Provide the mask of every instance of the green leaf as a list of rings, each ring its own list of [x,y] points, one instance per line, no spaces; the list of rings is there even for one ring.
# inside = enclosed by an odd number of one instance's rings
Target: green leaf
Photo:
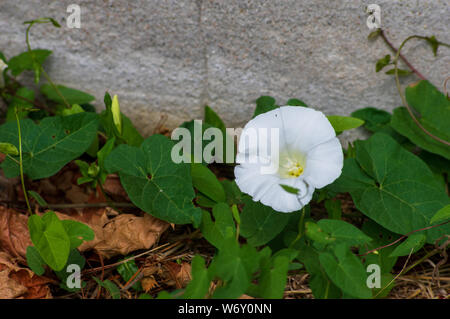
[[[324,233],[329,234],[330,238],[335,238],[337,243],[344,243],[351,246],[360,245],[368,243],[371,241],[371,238],[366,235],[360,230],[356,227],[351,224],[341,220],[327,219],[322,219],[317,222],[317,224]]]
[[[308,107],[304,102],[298,99],[294,98],[292,98],[287,101],[286,105],[291,106],[299,106]]]
[[[215,220],[213,223],[209,212],[203,211],[202,223],[200,227],[202,233],[206,240],[214,246],[219,249],[221,249],[225,242],[225,240],[230,233],[234,237],[236,230],[232,214],[227,204],[223,203],[217,203],[213,208],[213,215]]]
[[[426,40],[431,47],[433,52],[434,56],[437,56],[437,51],[440,44],[439,43],[434,35],[430,37],[425,38],[427,39]]]
[[[242,193],[234,180],[232,181],[226,179],[221,181],[220,181],[225,191],[227,203],[231,205],[236,204],[241,204],[243,200],[244,194]]]
[[[434,224],[439,223],[446,221],[450,219],[450,204],[442,208],[435,214],[433,216],[430,221],[430,224]]]
[[[288,270],[290,261],[288,257],[282,255],[278,255],[273,258],[270,263],[266,263],[262,268],[260,277],[258,283],[258,297],[266,299],[282,299],[286,284]]]
[[[63,269],[59,271],[55,271],[57,277],[61,280],[60,287],[68,291],[72,292],[76,292],[80,290],[80,288],[84,287],[86,284],[85,282],[81,282],[81,287],[79,288],[73,287],[75,288],[69,288],[67,285],[67,280],[70,275],[74,273],[72,272],[68,272],[66,268],[70,265],[78,265],[81,271],[83,269],[86,263],[86,262],[85,258],[81,255],[77,249],[72,249],[69,254],[69,256],[66,265]]]
[[[132,202],[141,209],[159,218],[175,224],[183,224],[192,223],[196,226],[200,224],[202,214],[200,209],[195,207],[192,202],[195,195],[193,188],[189,164],[182,163],[178,164],[174,163],[171,158],[171,150],[174,144],[172,141],[161,135],[153,135],[144,141],[140,148],[124,145],[118,145],[105,160],[105,167],[110,173],[118,172],[123,186]]]
[[[378,109],[371,107],[367,107],[358,110],[350,114],[354,117],[362,119],[365,123],[364,122],[364,127],[368,130],[372,132],[376,132],[382,129],[387,125],[388,125],[391,119],[391,114],[383,110]]]
[[[333,282],[336,285],[340,288],[347,294],[354,297],[368,299],[372,297],[372,293],[366,284],[367,274],[360,260],[344,246],[337,246],[334,252],[336,257],[327,252],[321,252],[319,255],[320,262],[328,276]]]
[[[85,241],[89,241],[94,240],[95,234],[91,228],[85,224],[72,220],[62,220],[62,223],[69,237],[70,241],[70,249],[74,249],[81,245]]]
[[[376,39],[381,33],[381,29],[377,28],[377,29],[369,34],[368,37],[369,40],[374,39]]]
[[[208,106],[205,106],[204,114],[205,112],[204,119],[205,123],[206,123],[221,130],[225,135],[226,131],[226,127],[223,121],[222,120],[215,111]]]
[[[329,218],[331,219],[340,220],[342,216],[341,200],[336,200],[326,199],[324,203],[325,209],[327,210]]]
[[[34,70],[35,68],[33,61],[32,54],[34,58],[34,60],[38,65],[42,65],[47,58],[53,51],[40,49],[34,49],[36,50],[31,50],[31,54],[27,51],[20,54],[10,59],[8,63],[8,68],[10,69],[13,76],[17,76],[26,70]]]
[[[296,188],[288,185],[282,184],[279,185],[287,192],[292,194],[296,194],[295,195],[299,193],[299,189]]]
[[[418,157],[404,149],[389,136],[381,133],[376,133],[366,141],[356,141],[356,159],[350,158],[345,160],[342,176],[332,186],[337,190],[350,193],[357,208],[367,216],[386,228],[396,233],[405,234],[415,230],[429,226],[432,214],[450,202],[447,195],[426,164]],[[427,242],[432,242],[443,235],[450,232],[450,225],[426,230]]]
[[[112,109],[112,101],[111,96],[106,91],[104,99],[106,110],[100,114],[101,125],[106,134],[109,138],[116,137],[116,144],[127,144],[131,146],[140,147],[144,139],[134,126],[131,120],[126,116],[122,113],[120,113],[121,117],[121,122],[122,132],[119,131],[114,122],[114,117]]]
[[[134,260],[130,260],[128,261],[123,263],[118,266],[117,269],[118,273],[120,274],[122,278],[125,282],[129,282],[133,277],[139,270]],[[139,291],[142,287],[140,282],[137,282],[131,287],[135,290]]]
[[[67,163],[83,154],[84,152],[91,144],[96,135],[98,124],[98,119],[96,114],[90,113],[82,113],[64,117],[51,117],[43,119],[38,126],[31,119],[25,119],[20,121],[22,136],[23,164],[24,172],[30,179],[39,179],[49,177],[55,174]],[[4,141],[13,144],[18,148],[18,132],[16,123],[6,123],[0,127],[0,135]],[[11,158],[6,158],[1,165],[5,173],[6,177],[11,178],[19,175],[18,156]]]
[[[259,115],[275,109],[278,107],[275,104],[275,100],[273,97],[269,96],[260,96],[256,101],[256,108],[253,115],[253,118]]]
[[[47,207],[48,205],[48,203],[36,192],[30,190],[28,193],[31,197],[35,199],[38,204],[43,207]]]
[[[16,109],[18,112],[19,119],[26,118],[30,112],[26,109],[30,109],[34,107],[33,103],[35,99],[35,92],[32,90],[25,87],[20,87],[15,93],[10,102],[7,111],[6,118],[6,122],[16,122]]]
[[[353,117],[341,116],[334,115],[330,116],[327,116],[328,121],[329,120],[335,131],[338,134],[346,130],[348,130],[356,128],[364,124],[364,121],[358,118]]]
[[[77,104],[73,104],[71,108],[64,108],[62,111],[62,115],[65,116],[81,113],[85,112],[83,108],[79,105]]]
[[[43,275],[45,272],[44,265],[45,267],[45,262],[40,255],[37,249],[33,246],[28,246],[27,248],[26,255],[27,263],[28,265],[35,274],[39,276]]]
[[[450,101],[428,81],[420,81],[419,83],[406,88],[405,92],[406,100],[410,106],[420,113],[420,116],[415,115],[421,125],[430,133],[446,141],[450,141],[450,105]],[[417,126],[404,107],[395,109],[391,122],[392,127],[399,133],[407,138],[420,147],[428,151],[442,156],[450,160],[450,148],[430,137]]]
[[[216,204],[216,202],[212,200],[200,193],[198,193],[196,198],[195,201],[196,202],[198,206],[209,208],[211,208],[215,206]]]
[[[271,208],[262,204],[259,202],[254,202],[250,197],[246,197],[244,200],[245,205],[240,216],[241,220],[240,231],[242,236],[246,238],[249,244],[255,246],[259,246],[265,244],[277,236],[284,228],[288,222],[290,217],[288,214],[277,212]]]
[[[42,258],[53,270],[58,271],[62,269],[65,266],[69,256],[70,248],[70,239],[63,225],[54,212],[45,213],[42,218],[37,215],[33,215],[29,217],[28,224],[31,240]]]
[[[399,76],[406,76],[412,74],[412,71],[409,70],[397,69],[397,72]],[[395,68],[391,69],[385,72],[388,75],[395,75]]]
[[[70,105],[77,104],[84,104],[93,101],[95,97],[87,93],[71,88],[66,87],[62,85],[56,85],[57,88],[61,95],[63,95],[65,99]],[[41,93],[45,95],[48,99],[58,103],[64,103],[64,101],[53,87],[52,85],[48,84],[43,84],[40,89]]]
[[[362,231],[367,235],[372,238],[372,241],[365,245],[360,247],[359,254],[365,254],[366,252],[379,247],[385,246],[397,240],[400,236],[391,232],[375,222],[371,220],[369,220],[364,223],[362,227]],[[391,245],[393,246],[388,246],[375,252],[368,254],[363,257],[365,267],[371,264],[375,264],[379,265],[381,270],[382,274],[390,273],[390,272],[395,265],[397,261],[398,257],[390,255],[395,250],[395,246]]]
[[[115,139],[114,137],[110,139],[104,144],[104,146],[97,152],[98,166],[103,169],[104,169],[104,165],[105,161],[108,156],[112,151],[114,149],[115,143]]]
[[[425,235],[421,233],[415,233],[410,236],[402,243],[396,247],[394,251],[389,255],[393,257],[396,256],[406,256],[413,253],[418,251],[421,247],[422,248],[425,243],[426,239]]]
[[[376,62],[376,66],[375,68],[376,72],[378,72],[382,70],[385,67],[390,64],[390,60],[391,58],[389,54],[384,57],[380,59]]]
[[[107,279],[103,281],[102,281],[95,277],[92,277],[99,285],[107,290],[112,298],[113,299],[120,299],[120,291],[116,284],[115,284],[111,281]]]
[[[208,197],[216,202],[225,202],[226,200],[225,192],[221,184],[217,178],[211,170],[207,167],[199,163],[191,163],[191,173],[193,186],[202,193]]]
[[[315,298],[319,299],[340,298],[342,294],[339,288],[330,280],[325,271],[320,263],[319,258],[319,253],[313,248],[303,243],[299,250],[299,254],[298,259],[304,264],[306,269],[310,276],[309,281],[309,285],[312,291]]]
[[[205,266],[205,260],[201,256],[197,255],[192,259],[191,267],[192,279],[187,286],[183,295],[183,298],[190,299],[204,299],[209,290],[211,279],[209,278],[208,271]]]
[[[16,146],[12,144],[8,143],[0,143],[0,153],[2,153],[6,155],[10,155],[15,156],[19,155],[19,152]]]
[[[225,298],[232,299],[240,297],[247,289],[250,285],[252,278],[252,276],[258,268],[259,262],[259,255],[255,248],[248,245],[240,247],[235,238],[231,234],[225,241],[217,256],[213,260],[209,268],[210,274],[214,277],[220,277],[224,282],[224,286],[216,289],[213,297],[221,299]]]

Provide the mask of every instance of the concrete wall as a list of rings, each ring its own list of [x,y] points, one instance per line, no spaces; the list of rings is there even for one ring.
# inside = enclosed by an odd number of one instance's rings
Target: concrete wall
[[[380,4],[382,26],[397,47],[405,37],[413,34],[432,35],[445,42],[450,43],[450,6],[447,0],[382,1],[280,0],[119,0],[113,1],[61,0],[57,1],[15,0],[0,0],[0,50],[10,57],[25,50],[25,27],[22,21],[50,15],[62,23],[63,28],[57,29],[47,25],[33,28],[31,40],[33,48],[47,48],[55,51],[45,66],[56,82],[84,90],[96,96],[96,105],[101,108],[105,90],[118,95],[123,109],[146,135],[150,134],[163,113],[169,116],[166,126],[173,127],[184,120],[201,117],[204,104],[208,104],[222,116],[229,127],[243,125],[252,116],[255,99],[261,95],[272,95],[281,103],[292,97],[300,98],[308,104],[329,114],[348,114],[359,107],[374,106],[390,110],[400,104],[393,79],[382,72],[375,74],[374,63],[390,51],[381,39],[371,42],[366,39],[370,31],[366,25],[365,5],[372,3]],[[404,53],[417,68],[439,88],[449,74],[450,56],[448,48],[440,48],[436,59],[426,43],[416,41],[408,45]],[[66,26],[67,6],[72,3],[81,5],[81,29],[70,29]],[[403,83],[418,79],[412,76]],[[21,78],[32,78],[29,73]]]

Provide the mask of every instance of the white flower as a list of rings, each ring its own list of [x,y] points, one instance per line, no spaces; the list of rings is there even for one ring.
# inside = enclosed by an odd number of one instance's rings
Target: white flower
[[[254,201],[258,201],[280,212],[292,212],[300,209],[309,203],[316,188],[321,188],[331,183],[340,176],[343,165],[343,150],[331,124],[323,113],[310,108],[294,106],[283,106],[269,112],[259,115],[247,123],[241,134],[236,161],[239,165],[235,167],[236,183],[243,192],[252,196]],[[288,191],[280,185],[286,185],[299,190],[297,194]],[[252,143],[249,137],[257,135],[258,143]],[[267,174],[268,164],[275,168]],[[275,134],[263,132],[279,132],[279,139]],[[271,136],[276,138],[278,143],[273,144],[274,140]]]

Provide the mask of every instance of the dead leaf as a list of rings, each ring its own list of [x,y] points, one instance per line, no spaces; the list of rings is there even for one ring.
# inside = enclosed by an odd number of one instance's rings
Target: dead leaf
[[[73,214],[70,216],[59,213],[56,214],[62,219],[74,219],[84,223],[91,227],[96,235],[94,241],[84,242],[79,248],[80,252],[93,249],[106,258],[110,258],[117,255],[125,255],[133,251],[141,249],[148,249],[155,244],[161,235],[168,227],[168,223],[146,214],[142,217],[137,216],[130,214],[122,214],[110,219],[106,213],[108,209],[104,208],[100,209],[86,211],[81,214]]]
[[[25,261],[26,251],[27,247],[33,244],[32,243],[29,234],[27,222],[29,217],[12,209],[11,209],[0,206],[0,246],[13,257],[19,258],[22,262]]]
[[[10,270],[9,270],[5,268],[4,270],[0,271],[0,299],[13,299],[18,297],[26,293],[27,289],[27,288],[18,283],[13,279],[9,278]]]
[[[173,280],[175,285],[179,289],[185,287],[190,280],[192,279],[191,274],[191,265],[188,263],[184,263],[180,264],[173,262],[168,262],[164,264],[164,268],[168,271],[167,272],[164,277],[167,277],[168,281]],[[169,285],[172,282],[168,282]]]
[[[48,299],[52,297],[48,283],[53,281],[49,279],[35,274],[30,275],[28,269],[22,269],[16,272],[12,270],[9,277],[17,282],[26,288],[26,292],[22,297],[26,299]]]
[[[156,280],[153,276],[149,276],[151,277],[144,277],[141,281],[141,285],[143,289],[146,293],[153,289],[154,288],[159,287],[159,286]]]
[[[5,298],[9,299],[14,298],[37,299],[46,298],[51,298],[51,294],[50,289],[47,284],[52,281],[50,279],[36,275],[29,269],[20,267],[13,261],[11,256],[4,252],[0,252],[0,298]]]
[[[105,192],[112,196],[119,196],[128,199],[128,196],[122,185],[118,176],[119,175],[113,174],[109,174],[111,175],[108,175],[106,180],[103,186]]]
[[[95,238],[93,241],[85,242],[79,247],[80,252],[93,249],[103,256],[109,258],[118,255],[125,255],[133,251],[141,249],[148,249],[155,244],[163,232],[167,229],[169,224],[147,214],[141,217],[130,214],[122,214],[110,219],[107,215],[108,208],[102,208],[100,209],[90,209],[83,212],[75,212],[68,214],[56,213],[60,219],[70,219],[85,223],[92,228],[95,234]],[[27,225],[28,217],[14,210],[0,206],[0,245],[12,256],[20,259],[21,263],[26,261],[26,250],[28,246],[32,245]]]

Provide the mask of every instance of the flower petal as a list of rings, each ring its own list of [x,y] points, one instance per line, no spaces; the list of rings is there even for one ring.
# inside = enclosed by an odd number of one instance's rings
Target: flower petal
[[[286,143],[290,148],[290,149],[300,151],[305,153],[314,147],[327,141],[335,137],[335,132],[331,124],[323,113],[310,108],[295,106],[283,106],[280,108],[284,131],[283,135]]]
[[[242,164],[235,167],[235,171],[236,183],[242,192],[249,194],[253,199],[255,201],[259,201],[263,204],[270,207],[279,212],[284,212],[286,213],[296,211],[302,208],[303,204],[298,199],[297,195],[289,193],[279,185],[282,184],[301,189],[306,192],[307,188],[301,179],[280,179],[277,175],[261,174],[260,169],[260,165],[256,164]]]
[[[318,145],[317,145],[307,153],[306,160],[306,165],[303,177],[307,183],[316,188],[321,188],[331,183],[341,175],[343,164],[343,153],[341,145],[338,139],[336,137],[326,142]]]
[[[279,146],[274,150],[279,153],[279,149],[284,147],[283,125],[279,107],[277,109],[261,114],[248,122],[245,126],[240,137],[238,147],[239,153],[243,153],[261,156],[261,154],[266,155],[270,155],[272,146]],[[278,140],[276,141],[278,145],[273,145],[273,141],[271,139],[273,133],[272,129],[278,130]],[[256,138],[251,141],[249,143],[249,138]]]

